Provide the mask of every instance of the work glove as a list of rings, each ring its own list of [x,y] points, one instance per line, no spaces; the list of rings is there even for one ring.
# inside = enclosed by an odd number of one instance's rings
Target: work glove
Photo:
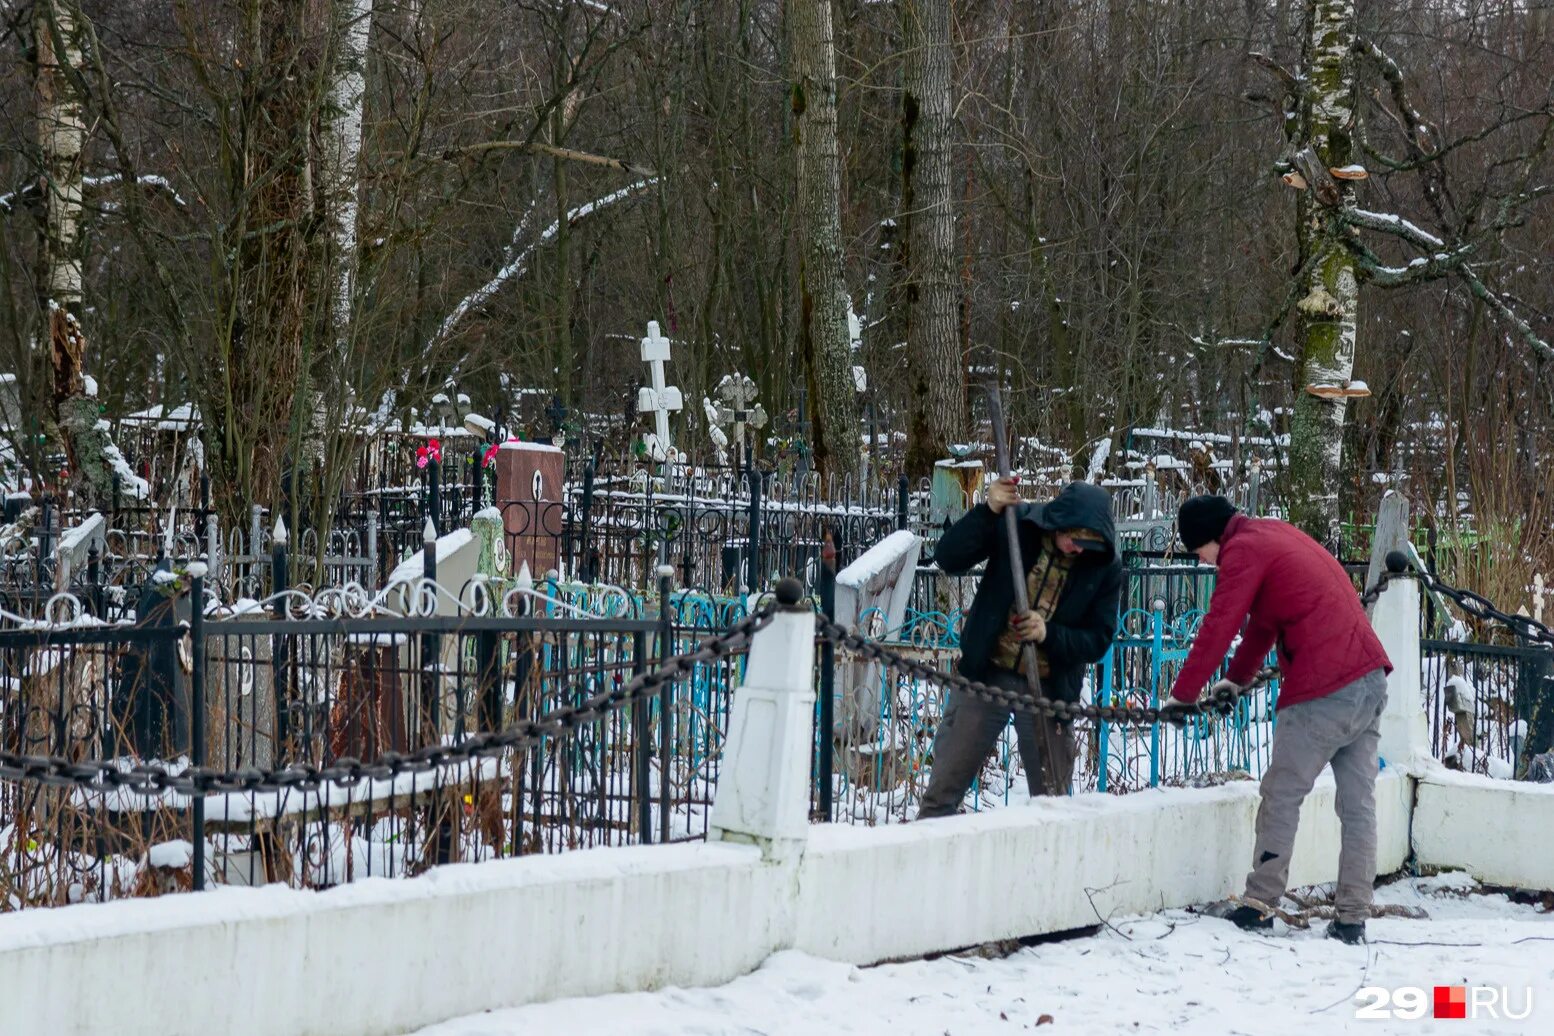
[[[1210,686],[1204,696],[1206,698],[1230,697],[1238,694],[1244,689],[1242,685],[1228,679],[1220,679]]]
[[[1159,721],[1168,723],[1178,726],[1184,725],[1189,718],[1200,714],[1197,703],[1184,701],[1172,696],[1159,706]]]

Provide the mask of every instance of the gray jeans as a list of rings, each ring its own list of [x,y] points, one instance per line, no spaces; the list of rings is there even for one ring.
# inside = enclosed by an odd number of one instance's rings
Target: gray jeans
[[[1276,907],[1285,892],[1301,804],[1324,767],[1331,763],[1336,785],[1336,809],[1341,825],[1341,845],[1335,907],[1339,921],[1353,923],[1369,917],[1376,869],[1377,840],[1374,791],[1378,772],[1379,721],[1386,701],[1386,676],[1380,668],[1326,696],[1278,709],[1270,763],[1261,782],[1261,801],[1257,817],[1253,868],[1247,877],[1245,896]]]
[[[935,735],[931,775],[918,812],[918,820],[956,814],[971,786],[1012,717],[1031,796],[1044,794],[1043,765],[1043,726],[1055,746],[1056,768],[1066,793],[1075,760],[1071,728],[1046,716],[999,707],[959,691],[951,691]],[[1012,673],[996,671],[984,681],[1004,689],[1023,692],[1027,687],[1024,678]]]

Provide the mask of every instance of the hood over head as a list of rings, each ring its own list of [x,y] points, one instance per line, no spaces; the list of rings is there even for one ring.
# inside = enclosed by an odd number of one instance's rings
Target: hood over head
[[[1069,529],[1082,528],[1096,533],[1105,543],[1105,550],[1095,552],[1103,562],[1109,562],[1117,556],[1117,545],[1110,494],[1100,487],[1086,482],[1072,482],[1049,502],[1022,504],[1016,513],[1019,520],[1032,522],[1048,532],[1057,532]]]

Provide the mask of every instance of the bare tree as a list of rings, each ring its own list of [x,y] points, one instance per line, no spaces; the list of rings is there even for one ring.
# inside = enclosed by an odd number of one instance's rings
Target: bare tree
[[[855,470],[860,458],[855,384],[852,375],[848,325],[849,299],[845,284],[840,212],[841,186],[837,136],[836,82],[831,0],[788,0],[791,39],[791,107],[797,162],[796,171],[800,238],[800,322],[797,333],[812,405],[814,457],[821,471],[846,473]]]
[[[375,0],[333,0],[334,31],[330,35],[333,51],[326,102],[320,114],[321,213],[329,229],[327,264],[332,268],[333,292],[329,307],[337,352],[343,355],[348,348],[349,325],[358,267],[357,243],[361,185],[358,169],[362,145],[364,107],[366,95],[366,62]]]
[[[84,356],[85,341],[80,322],[83,299],[83,259],[82,220],[86,131],[80,31],[72,6],[59,0],[39,0],[34,9],[38,138],[41,158],[41,218],[38,251],[38,300],[48,345],[51,376],[51,417],[66,453],[71,485],[84,505],[91,506],[109,497],[114,473],[110,459],[111,443],[99,425],[97,394],[87,391]]]
[[[1309,0],[1307,7],[1303,108],[1305,147],[1297,153],[1295,175],[1305,179],[1317,201],[1304,207],[1300,236],[1305,295],[1299,300],[1300,338],[1289,456],[1290,515],[1293,520],[1322,541],[1336,543],[1339,520],[1339,476],[1347,398],[1355,360],[1359,291],[1355,258],[1335,233],[1330,217],[1332,207],[1353,207],[1354,181],[1343,176],[1354,163],[1357,104],[1354,44],[1356,39],[1355,0]]]
[[[949,0],[902,0],[897,4],[904,55],[901,125],[902,129],[901,189],[905,286],[908,440],[905,464],[909,475],[926,475],[965,429],[965,369],[956,326],[959,301],[955,273],[951,169],[951,24]]]

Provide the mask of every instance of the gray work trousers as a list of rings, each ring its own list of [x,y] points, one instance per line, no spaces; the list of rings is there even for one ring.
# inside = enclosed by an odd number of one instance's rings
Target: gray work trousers
[[[1046,727],[1056,747],[1057,771],[1064,776],[1065,792],[1075,759],[1071,727],[1050,717],[997,706],[957,690],[952,690],[935,735],[930,781],[917,814],[919,820],[956,814],[972,784],[1012,718],[1031,796],[1044,794],[1042,739],[1041,727]],[[997,669],[984,681],[1000,688],[1024,693],[1027,687],[1024,677]]]
[[[1286,890],[1301,804],[1324,767],[1331,763],[1336,785],[1336,809],[1341,825],[1341,845],[1335,906],[1338,920],[1349,924],[1369,917],[1376,869],[1377,838],[1375,804],[1380,718],[1386,701],[1386,676],[1379,668],[1328,695],[1278,709],[1270,763],[1261,781],[1261,801],[1257,816],[1254,865],[1246,880],[1245,896],[1276,907]]]

